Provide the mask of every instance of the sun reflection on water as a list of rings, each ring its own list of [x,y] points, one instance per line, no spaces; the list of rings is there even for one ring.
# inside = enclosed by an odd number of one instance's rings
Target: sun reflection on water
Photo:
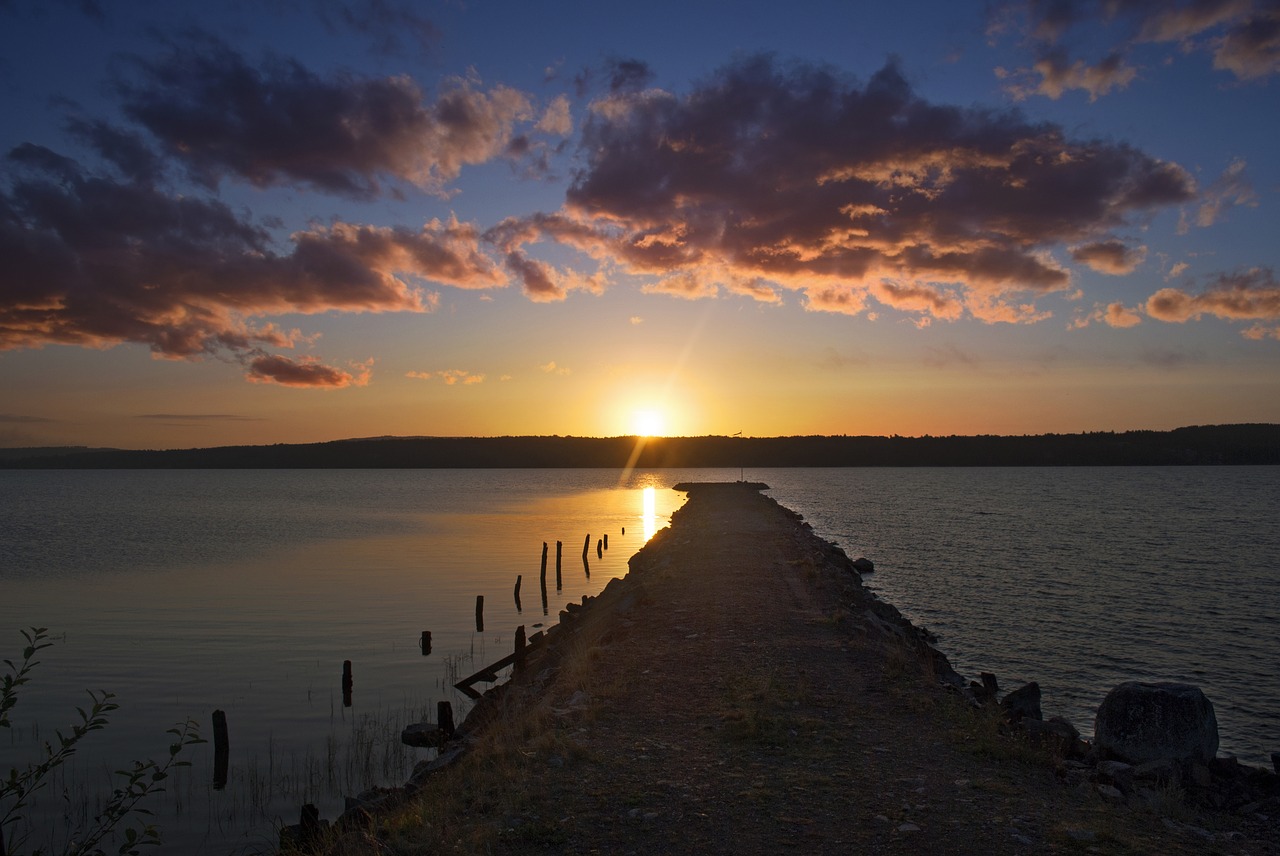
[[[652,485],[643,489],[642,493],[643,509],[642,516],[645,542],[651,539],[657,530],[656,497],[656,490]]]

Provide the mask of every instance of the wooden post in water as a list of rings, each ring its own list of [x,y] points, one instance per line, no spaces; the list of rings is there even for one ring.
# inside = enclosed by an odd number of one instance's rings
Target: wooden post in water
[[[626,530],[625,526],[621,528],[621,534],[625,536]]]
[[[522,612],[522,608],[520,596],[520,592],[522,581],[522,575],[517,575],[517,578],[514,589],[514,599],[517,612]]]
[[[483,617],[484,595],[477,595],[475,611],[476,627],[476,632],[483,632],[484,628],[483,621]]]
[[[547,569],[548,547],[547,542],[543,542],[542,546],[540,578],[545,581]]]
[[[562,588],[562,541],[556,541],[556,562],[555,566],[556,574],[556,587],[558,591]]]
[[[604,549],[608,550],[608,535],[606,532],[603,537],[603,545]]]
[[[431,631],[421,630],[420,645],[421,652],[423,656],[427,656],[431,654],[432,646],[432,636]]]
[[[437,708],[437,724],[439,729],[446,739],[452,739],[455,733],[455,727],[451,703],[446,700],[438,701]]]
[[[583,556],[584,562],[586,562],[590,544],[590,534],[588,533],[584,539]]]
[[[229,755],[228,732],[226,717],[224,710],[218,709],[213,712],[212,717],[215,759],[213,785],[214,790],[223,790],[227,784]]]
[[[353,686],[352,663],[350,660],[345,660],[343,666],[342,685],[343,703],[344,707],[352,707],[352,702]]]
[[[599,539],[597,542],[597,546],[596,550],[598,558],[602,559],[603,555],[603,539]]]

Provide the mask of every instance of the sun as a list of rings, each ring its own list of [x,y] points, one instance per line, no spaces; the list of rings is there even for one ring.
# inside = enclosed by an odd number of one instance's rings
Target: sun
[[[633,411],[632,418],[632,432],[638,436],[644,436],[649,437],[662,435],[665,430],[665,420],[661,412],[650,409]]]

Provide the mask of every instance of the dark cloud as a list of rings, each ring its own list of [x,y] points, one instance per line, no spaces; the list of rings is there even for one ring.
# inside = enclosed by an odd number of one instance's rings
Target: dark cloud
[[[1146,258],[1146,247],[1132,248],[1118,240],[1110,239],[1104,241],[1094,242],[1074,247],[1071,252],[1074,259],[1099,272],[1115,275],[1123,275],[1133,272]]]
[[[351,0],[347,2],[326,0],[320,4],[320,15],[332,31],[352,31],[370,38],[374,52],[381,54],[400,54],[406,51],[405,38],[409,40],[411,49],[429,54],[435,51],[443,35],[432,21],[424,16],[411,3],[397,3],[390,0]]]
[[[208,188],[229,174],[260,187],[295,183],[354,198],[372,198],[384,192],[384,182],[407,182],[437,193],[467,165],[485,162],[506,153],[517,124],[537,121],[529,97],[504,85],[480,92],[471,81],[453,80],[431,104],[408,77],[364,78],[346,74],[324,79],[292,60],[273,59],[253,68],[238,52],[208,37],[177,47],[162,61],[134,60],[135,79],[117,83],[125,114],[152,134],[171,156],[186,164],[193,178]]]
[[[636,91],[644,88],[654,79],[655,75],[649,65],[642,60],[627,58],[611,58],[606,63],[606,72],[608,76],[608,85],[611,92]]]
[[[161,421],[179,423],[214,422],[259,421],[264,421],[262,417],[255,417],[232,414],[195,414],[165,413],[136,414],[137,419]]]
[[[1015,98],[1039,93],[1055,99],[1070,89],[1086,90],[1092,99],[1129,85],[1138,73],[1125,57],[1141,44],[1176,44],[1181,51],[1212,54],[1214,69],[1231,72],[1240,81],[1259,80],[1280,72],[1280,4],[1272,0],[1180,0],[1015,0],[993,7],[989,29],[994,35],[1013,28],[1029,37],[1037,57],[1031,67],[997,71]],[[1109,42],[1106,56],[1094,64],[1069,58],[1061,43],[1070,31],[1087,29]]]
[[[8,188],[0,191],[0,256],[7,262],[0,276],[0,350],[60,343],[102,348],[129,341],[147,345],[156,356],[180,360],[213,356],[247,364],[254,379],[335,386],[358,382],[361,375],[271,356],[263,349],[292,347],[309,340],[301,333],[257,320],[285,313],[430,311],[438,299],[420,288],[427,281],[471,289],[504,285],[507,276],[480,250],[478,230],[466,223],[433,220],[416,230],[337,223],[294,233],[289,252],[278,252],[266,231],[243,220],[218,201],[168,193],[157,187],[86,173],[75,162],[41,147],[24,145],[9,155],[14,168]]]
[[[151,185],[162,179],[165,169],[163,163],[156,154],[139,135],[117,128],[102,120],[90,120],[72,117],[67,124],[68,131],[75,137],[86,143],[98,154],[131,181],[145,185]]]
[[[305,358],[299,361],[280,355],[264,355],[248,360],[246,376],[251,382],[276,384],[293,387],[332,389],[367,385],[370,376],[369,365],[359,367],[356,374]]]
[[[1044,316],[1030,302],[1009,299],[1020,292],[1034,296],[1068,288],[1071,274],[1051,254],[1060,243],[1087,241],[1165,205],[1188,201],[1194,185],[1186,171],[1121,143],[1070,139],[1055,125],[1030,123],[1017,114],[935,105],[918,98],[893,62],[861,86],[826,68],[802,64],[783,66],[764,56],[729,65],[683,98],[656,90],[611,94],[594,102],[583,135],[584,166],[568,189],[564,211],[505,221],[484,236],[507,254],[543,239],[567,244],[624,273],[658,276],[657,290],[701,296],[722,288],[776,299],[776,286],[804,291],[812,308],[860,312],[869,298],[936,317],[958,318],[960,308],[987,320],[1028,320]]]
[[[1280,286],[1271,269],[1258,267],[1226,274],[1221,274],[1202,292],[1194,294],[1182,289],[1162,288],[1148,299],[1146,309],[1150,316],[1166,322],[1183,323],[1209,315],[1228,320],[1280,321]],[[1244,335],[1259,339],[1246,331]]]

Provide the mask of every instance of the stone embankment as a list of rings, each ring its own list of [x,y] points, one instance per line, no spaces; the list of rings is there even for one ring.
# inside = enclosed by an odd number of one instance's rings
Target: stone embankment
[[[1001,697],[994,675],[966,685],[923,631],[861,585],[869,565],[816,536],[800,517],[759,493],[760,484],[684,485],[690,500],[630,563],[630,573],[587,604],[562,612],[560,624],[526,652],[511,680],[486,694],[433,760],[424,761],[404,788],[374,789],[353,801],[334,832],[288,832],[315,851],[339,854],[442,852],[551,853],[1040,853],[1044,852],[1264,854],[1280,852],[1280,791],[1275,774],[1216,759],[1193,764],[1130,764],[1100,757],[1067,722],[1041,719],[1038,688],[1031,684]]]

